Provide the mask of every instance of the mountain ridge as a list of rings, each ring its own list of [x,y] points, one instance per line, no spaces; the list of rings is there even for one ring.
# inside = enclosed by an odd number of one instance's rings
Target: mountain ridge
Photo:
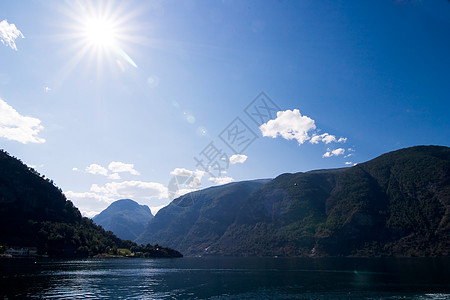
[[[149,224],[146,230],[137,240],[143,242],[158,239],[182,251],[187,255],[276,256],[377,256],[381,255],[412,256],[450,255],[450,148],[443,146],[416,146],[390,152],[361,164],[347,168],[281,174],[272,180],[245,193],[232,193],[233,185],[214,187],[216,193],[199,191],[188,194],[176,199],[168,206],[162,209]],[[216,217],[221,214],[229,214],[225,224]],[[234,185],[247,185],[246,181]],[[188,202],[197,199],[197,204]]]

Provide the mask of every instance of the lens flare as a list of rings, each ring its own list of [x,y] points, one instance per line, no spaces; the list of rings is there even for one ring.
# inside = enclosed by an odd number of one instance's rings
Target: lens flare
[[[86,61],[86,66],[90,68],[94,66],[97,70],[97,76],[103,76],[109,74],[114,70],[123,73],[131,68],[138,68],[138,66],[129,54],[134,44],[138,44],[142,42],[142,37],[135,34],[140,27],[136,20],[140,10],[131,7],[126,2],[112,1],[85,1],[81,0],[74,2],[66,2],[62,9],[62,15],[65,15],[63,28],[65,27],[64,39],[72,41],[69,45],[70,50],[73,54],[72,59],[67,62],[64,72],[68,74],[82,62]]]

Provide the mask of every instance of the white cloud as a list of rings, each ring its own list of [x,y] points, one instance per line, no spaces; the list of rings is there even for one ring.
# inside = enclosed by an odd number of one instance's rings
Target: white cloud
[[[206,173],[205,171],[197,170],[193,171],[183,168],[175,168],[174,170],[170,172],[170,174],[176,176],[185,177],[188,179],[184,180],[180,180],[184,182],[178,184],[183,185],[187,187],[195,188],[193,189],[195,190],[201,187],[201,182],[203,177]],[[188,190],[190,191],[188,192],[192,191],[194,190]],[[175,194],[178,195],[179,193]]]
[[[229,159],[230,164],[244,163],[247,159],[248,157],[246,155],[240,154],[233,154]]]
[[[44,128],[41,124],[40,126],[41,121],[36,118],[25,116],[20,115],[16,110],[0,98],[0,137],[5,138],[9,140],[16,141],[24,144],[31,143],[44,143],[45,139],[38,137],[39,132]]]
[[[9,24],[6,20],[2,20],[0,23],[0,39],[3,44],[10,47],[12,49],[17,51],[17,46],[16,48],[15,40],[18,38],[24,38],[24,36],[20,30],[19,31],[15,25],[16,24]]]
[[[345,162],[345,165],[352,165],[354,163],[350,162]]]
[[[72,171],[78,171],[78,168],[74,167],[73,169],[72,167]]]
[[[174,170],[170,172],[171,175],[187,177],[189,177],[193,176],[194,173],[195,172],[184,168],[175,168]]]
[[[104,195],[106,197],[115,199],[128,198],[136,200],[137,199],[147,199],[156,198],[160,199],[168,197],[167,187],[159,183],[154,182],[136,181],[124,181],[122,182],[113,182],[107,183],[103,186],[101,186],[94,184],[91,186],[90,191],[98,194]]]
[[[325,133],[321,135],[314,134],[311,139],[310,142],[312,144],[317,144],[321,141],[326,143],[327,144],[333,142],[331,141],[336,141],[336,139],[334,135],[330,135],[327,133]]]
[[[275,138],[279,135],[285,139],[288,140],[296,139],[299,145],[310,139],[308,132],[316,129],[315,122],[310,118],[306,116],[302,116],[297,108],[293,110],[277,111],[277,116],[274,120],[270,120],[266,123],[262,124],[259,128],[264,136]]]
[[[327,152],[322,155],[323,158],[327,157],[331,157],[332,155],[330,151],[329,150],[328,148]]]
[[[345,149],[343,148],[337,148],[339,149],[331,150],[329,148],[325,154],[324,153],[322,157],[329,157],[343,155],[345,153]]]
[[[168,187],[168,193],[170,199],[175,199],[188,193],[193,192],[199,190],[202,186],[202,179],[204,175],[205,177],[206,171],[196,170],[194,171],[183,168],[176,168],[169,173],[174,176],[170,181]]]
[[[328,144],[332,142],[337,142],[336,137],[333,135],[331,135],[327,133],[321,135],[323,136],[322,138],[322,142],[325,142],[323,143]]]
[[[98,164],[92,164],[86,167],[85,170],[87,173],[108,176],[108,178],[115,180],[117,180],[121,179],[120,175],[118,173],[122,172],[126,172],[130,173],[134,175],[140,175],[140,173],[134,169],[134,165],[121,162],[111,162],[108,166],[108,168],[108,169],[104,167]],[[78,168],[72,168],[75,172]],[[109,171],[108,170],[109,169],[112,173],[107,172]]]
[[[106,176],[108,175],[108,170],[105,168],[97,164],[92,164],[88,166],[87,166],[85,170],[87,172],[91,174],[94,174]]]
[[[328,133],[318,134],[321,130],[316,130],[315,120],[303,115],[303,117],[298,109],[292,109],[294,110],[278,111],[277,113],[277,117],[261,125],[259,128],[264,136],[275,138],[280,136],[287,140],[295,139],[300,146],[308,140],[311,144],[318,144],[320,141],[326,144],[335,143],[347,143],[347,138],[341,136],[338,140],[336,136]],[[322,157],[328,157],[342,155],[345,151],[344,149],[340,150],[337,149],[332,151],[328,150]]]
[[[347,142],[347,138],[344,138],[342,137],[338,139],[333,135],[327,134],[329,133],[325,133],[320,135],[315,134],[311,137],[310,142],[312,144],[318,144],[319,142],[323,142],[326,144],[328,144],[332,142],[343,143]]]
[[[354,155],[354,153],[349,153],[343,157],[347,158],[350,157]],[[355,152],[355,149],[351,148],[348,148],[347,151],[350,152]]]
[[[113,161],[108,165],[108,169],[114,173],[127,172],[134,175],[140,175],[140,173],[134,169],[134,164],[129,164],[121,162],[117,162]]]
[[[215,184],[220,185],[226,184],[234,181],[235,180],[231,177],[210,177],[208,180],[215,183]]]
[[[112,174],[111,174],[107,177],[114,180],[120,180],[121,178],[119,174],[118,173],[114,173]]]

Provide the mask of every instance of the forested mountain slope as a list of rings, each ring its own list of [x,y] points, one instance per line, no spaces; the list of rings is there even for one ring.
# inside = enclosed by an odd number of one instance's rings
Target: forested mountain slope
[[[85,257],[103,253],[112,254],[117,254],[117,249],[124,248],[132,251],[141,252],[143,256],[160,257],[171,257],[182,256],[177,251],[159,246],[154,247],[149,245],[145,247],[140,247],[134,243],[120,239],[111,232],[107,232],[100,226],[94,224],[90,219],[82,217],[78,209],[73,206],[72,202],[67,200],[61,190],[54,185],[52,180],[46,179],[33,169],[28,167],[18,159],[10,156],[6,151],[0,151],[0,228],[0,246],[7,247],[36,247],[39,254],[46,254],[50,256],[67,257]]]
[[[450,250],[450,148],[439,146],[417,146],[388,153],[372,160],[350,168],[314,171],[294,174],[283,174],[267,183],[256,185],[251,182],[240,182],[188,194],[176,199],[167,207],[161,210],[149,224],[145,233],[139,237],[140,241],[163,241],[169,246],[176,247],[188,255],[278,256],[376,256],[380,255],[413,256],[448,255]],[[252,185],[251,189],[243,187]]]

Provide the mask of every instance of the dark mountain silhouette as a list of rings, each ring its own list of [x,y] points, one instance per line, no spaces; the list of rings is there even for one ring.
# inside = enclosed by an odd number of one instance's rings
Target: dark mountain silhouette
[[[381,255],[404,256],[430,256],[450,254],[450,148],[438,146],[417,146],[388,153],[370,161],[350,168],[323,170],[292,174],[283,174],[266,183],[256,182],[239,182],[191,193],[174,200],[170,205],[160,210],[139,238],[139,242],[158,242],[179,249],[188,255],[278,256],[377,256]]]
[[[78,209],[73,206],[72,202],[67,200],[61,190],[55,186],[52,180],[46,179],[33,169],[28,167],[18,159],[10,156],[7,152],[0,150],[0,248],[3,252],[6,247],[36,247],[39,254],[46,254],[50,256],[67,257],[86,257],[104,253],[114,255],[123,253],[127,254],[133,252],[141,256],[152,257],[176,257],[182,255],[177,251],[156,245],[139,246],[132,242],[121,240],[112,233],[93,223],[90,219],[82,217]]]
[[[267,182],[267,180],[258,180],[256,181],[251,181],[232,183],[221,186],[214,187],[188,194],[176,199],[167,207],[161,209],[149,224],[145,232],[136,240],[141,243],[145,243],[160,239],[166,243],[175,244],[183,248],[190,253],[199,253],[211,245],[212,241],[218,241],[228,228],[235,220],[237,211],[241,206],[240,202]]]
[[[144,205],[140,205],[136,202],[130,199],[122,199],[114,202],[99,214],[94,217],[93,220],[96,224],[101,225],[106,230],[111,231],[119,238],[127,240],[135,240],[144,230],[148,223],[153,217],[153,216],[148,206]]]

